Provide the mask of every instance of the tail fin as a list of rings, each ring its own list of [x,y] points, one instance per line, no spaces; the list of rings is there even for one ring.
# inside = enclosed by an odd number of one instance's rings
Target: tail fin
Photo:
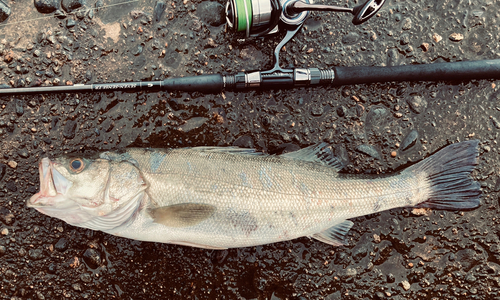
[[[408,168],[404,172],[410,171],[416,174],[427,174],[427,179],[430,185],[430,191],[428,200],[417,205],[417,207],[426,207],[439,209],[456,210],[475,208],[479,206],[481,193],[480,185],[469,176],[477,163],[478,149],[478,140],[471,140],[450,145],[424,160]]]

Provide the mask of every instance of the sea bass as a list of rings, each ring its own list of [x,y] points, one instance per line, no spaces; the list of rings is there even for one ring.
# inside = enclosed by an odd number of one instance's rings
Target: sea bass
[[[307,236],[332,245],[342,245],[346,234],[353,224],[349,219],[394,208],[414,206],[453,210],[476,208],[480,204],[480,185],[470,177],[478,156],[478,141],[468,141],[450,145],[420,162],[396,174],[380,176],[348,175],[338,172],[342,165],[325,142],[298,151],[277,156],[258,153],[253,150],[230,147],[201,147],[174,149],[127,149],[121,152],[104,152],[94,159],[80,157],[48,159],[43,157],[39,165],[41,190],[27,201],[27,205],[49,216],[61,219],[70,224],[136,240],[169,243],[212,249],[222,249],[267,244]]]

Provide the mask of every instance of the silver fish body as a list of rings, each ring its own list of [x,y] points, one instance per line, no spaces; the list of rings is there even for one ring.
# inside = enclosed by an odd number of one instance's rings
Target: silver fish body
[[[469,176],[476,162],[477,142],[473,141],[451,145],[425,160],[397,174],[388,176],[344,175],[338,173],[339,163],[331,154],[326,144],[321,144],[279,156],[262,155],[245,149],[209,147],[164,150],[154,149],[129,149],[122,153],[105,152],[96,160],[81,161],[84,166],[82,170],[74,171],[73,165],[80,166],[79,162],[69,159],[53,162],[45,158],[40,166],[41,192],[33,196],[27,203],[42,212],[62,219],[71,224],[137,240],[169,243],[215,249],[253,246],[308,236],[333,245],[340,245],[352,224],[348,219],[398,207],[419,205],[438,208],[455,209],[476,207],[479,203],[480,188]],[[68,180],[65,184],[59,183],[49,192],[48,173],[58,181]],[[72,188],[86,186],[86,195],[82,200]],[[99,178],[100,184],[88,182],[90,177]],[[80,179],[87,171],[93,175]],[[48,201],[53,197],[61,199]]]

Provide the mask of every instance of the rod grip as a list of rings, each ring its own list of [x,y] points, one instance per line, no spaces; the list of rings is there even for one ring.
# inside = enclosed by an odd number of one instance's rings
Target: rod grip
[[[461,62],[441,63],[379,67],[334,67],[335,77],[332,85],[344,85],[363,84],[379,82],[404,81],[435,81],[458,80],[481,79],[493,79],[500,78],[500,60],[465,61]]]
[[[164,88],[168,90],[173,90],[189,92],[212,93],[219,93],[223,91],[224,85],[224,80],[222,74],[213,74],[209,75],[203,75],[184,77],[164,79],[163,84]]]

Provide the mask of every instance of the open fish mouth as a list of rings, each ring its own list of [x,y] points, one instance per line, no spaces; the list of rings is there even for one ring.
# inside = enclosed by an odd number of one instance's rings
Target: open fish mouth
[[[78,204],[71,200],[66,198],[66,193],[73,183],[67,179],[55,168],[59,163],[51,161],[49,158],[43,158],[39,163],[40,185],[40,191],[31,197],[27,202],[27,206],[33,208],[46,215],[64,220],[65,221],[70,224],[78,225],[80,223],[87,221],[93,217],[83,211],[82,211]]]
[[[27,202],[27,206],[35,208],[50,206],[55,205],[71,186],[72,182],[67,179],[53,167],[57,162],[53,162],[48,158],[43,158],[39,163],[40,185],[40,191],[31,197]]]

